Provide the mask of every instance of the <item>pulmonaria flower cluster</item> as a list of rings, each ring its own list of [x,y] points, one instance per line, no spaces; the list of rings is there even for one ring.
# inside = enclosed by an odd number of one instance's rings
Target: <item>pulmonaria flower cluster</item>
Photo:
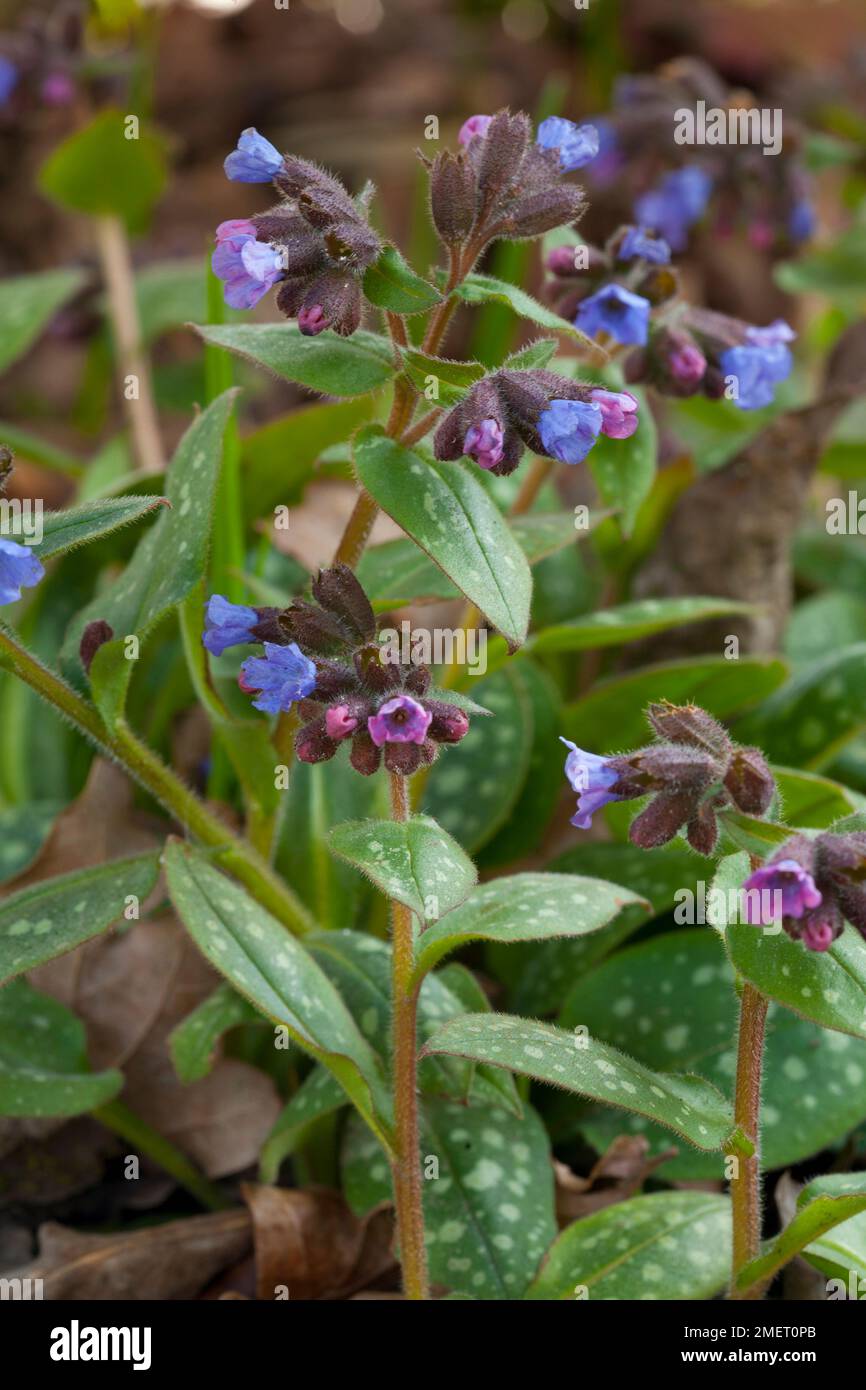
[[[779,320],[765,327],[758,327],[725,315],[689,306],[671,323],[652,328],[645,349],[630,355],[624,363],[624,374],[629,383],[650,382],[665,394],[684,397],[700,392],[712,399],[726,397],[742,410],[756,410],[772,404],[777,386],[789,376],[793,367],[793,357],[789,345],[797,335],[786,322]]]
[[[562,317],[567,318],[591,338],[604,333],[617,344],[640,346],[646,344],[650,332],[652,311],[672,298],[679,288],[676,273],[670,268],[671,250],[667,242],[645,225],[627,225],[618,229],[602,249],[592,246],[558,247],[548,255],[546,267],[552,278],[545,284],[544,295]]]
[[[714,238],[741,234],[755,249],[783,255],[813,235],[816,223],[810,179],[804,165],[804,132],[789,109],[784,112],[784,139],[772,158],[765,157],[761,143],[719,137],[731,119],[767,105],[745,91],[733,91],[703,60],[683,56],[665,64],[656,73],[624,76],[615,81],[613,107],[603,118],[592,118],[599,135],[600,153],[589,170],[594,189],[603,196],[627,200],[635,219],[656,229],[676,251],[683,250],[693,229],[703,220]],[[697,120],[701,111],[710,120],[699,141],[678,144],[676,134],[686,112]]]
[[[645,849],[663,845],[684,828],[688,842],[698,853],[711,854],[718,838],[717,811],[732,806],[747,814],[759,815],[767,810],[775,790],[774,780],[760,750],[735,744],[717,721],[697,706],[675,706],[666,702],[649,706],[646,716],[659,741],[623,756],[604,757],[582,750],[566,739],[562,740],[569,749],[564,773],[579,797],[572,824],[581,829],[589,828],[593,814],[610,802],[651,796],[650,803],[633,819],[629,834],[633,843]]]
[[[225,160],[226,175],[234,181],[246,183],[273,182],[284,200],[269,211],[249,218],[222,223],[217,230],[217,244],[211,261],[216,275],[225,282],[225,299],[232,307],[250,308],[278,282],[277,306],[288,318],[295,318],[302,333],[312,337],[329,328],[347,337],[360,325],[363,299],[362,280],[364,272],[379,256],[383,246],[358,204],[337,179],[314,164],[291,155],[283,155],[253,127],[244,131],[235,150]]]
[[[756,925],[769,925],[779,921],[788,935],[811,951],[825,952],[841,933],[846,919],[866,938],[866,832],[841,833],[825,832],[814,838],[796,834],[784,842],[770,859],[747,878],[742,891],[744,914],[747,921]]]
[[[441,151],[432,162],[421,156],[430,173],[431,216],[442,241],[451,247],[471,245],[473,261],[493,239],[528,239],[577,220],[586,208],[582,188],[563,181],[563,176],[585,166],[597,153],[598,141],[592,126],[578,126],[561,118],[551,118],[541,123],[534,141],[529,116],[504,110],[493,116],[479,115],[468,118],[459,134],[460,151]]]
[[[394,662],[377,640],[377,626],[372,606],[352,570],[340,563],[319,573],[312,585],[313,602],[298,599],[285,610],[239,606],[216,594],[209,600],[203,643],[215,655],[234,645],[263,641],[263,656],[252,656],[242,664],[239,682],[243,690],[257,695],[253,707],[275,715],[297,706],[303,723],[296,736],[295,751],[300,761],[315,763],[333,758],[342,742],[350,742],[350,762],[358,772],[371,776],[384,760],[386,770],[408,776],[436,759],[440,745],[460,742],[470,726],[464,710],[449,700],[430,699],[430,673],[424,666]]]
[[[582,462],[601,434],[620,440],[633,434],[638,424],[638,403],[635,396],[569,380],[556,373],[539,369],[523,371],[500,370],[480,380],[441,422],[434,436],[435,457],[446,461],[470,456],[484,469],[500,476],[510,474],[518,466],[525,446],[535,453],[570,464]]]

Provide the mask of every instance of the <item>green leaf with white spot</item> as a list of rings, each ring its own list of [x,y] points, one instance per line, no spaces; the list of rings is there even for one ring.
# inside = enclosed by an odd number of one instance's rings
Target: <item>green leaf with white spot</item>
[[[0,807],[0,884],[4,883],[21,873],[35,860],[50,833],[53,823],[63,806],[60,802],[29,802],[18,806]]]
[[[528,645],[536,652],[592,650],[638,640],[672,628],[733,613],[750,611],[752,606],[722,599],[689,597],[685,598],[639,600],[579,617],[569,622],[546,628],[531,639]]]
[[[798,1195],[796,1213],[787,1226],[768,1246],[759,1257],[745,1266],[738,1277],[737,1286],[742,1291],[757,1283],[770,1279],[795,1256],[835,1228],[866,1211],[866,1173],[834,1173],[810,1182]],[[845,1232],[839,1231],[838,1235],[844,1240]],[[866,1234],[866,1222],[860,1223]],[[866,1255],[866,1241],[862,1248]]]
[[[416,948],[415,978],[420,979],[446,955],[473,940],[504,942],[534,941],[566,936],[581,936],[598,930],[615,918],[626,905],[647,905],[635,894],[614,884],[575,875],[543,873],[523,873],[493,880],[476,889],[465,902],[420,935]]]
[[[31,547],[32,553],[42,560],[67,552],[81,545],[94,541],[144,517],[167,503],[167,499],[159,496],[124,496],[93,501],[61,511],[46,513],[42,519],[43,536],[40,542]]]
[[[696,703],[717,718],[725,720],[755,704],[781,684],[787,674],[784,663],[773,657],[744,657],[735,662],[719,657],[704,657],[660,664],[600,681],[590,693],[565,708],[563,733],[580,746],[601,753],[642,745],[648,739],[644,710],[648,704],[666,699],[675,704]]]
[[[701,924],[691,930],[681,928],[630,947],[605,960],[574,985],[559,1020],[563,1027],[586,1026],[591,1036],[623,1049],[647,1066],[662,1070],[674,1067],[698,1073],[729,1094],[733,1089],[736,1067],[735,1041],[738,1011],[733,972],[718,933]],[[834,1143],[866,1117],[866,1043],[843,1034],[824,1030],[771,1003],[768,1016],[764,1065],[761,1148],[762,1165],[767,1171],[799,1163]],[[670,1149],[670,1135],[639,1117],[624,1122],[597,1106],[571,1112],[585,1138],[601,1151],[622,1131],[647,1137],[653,1155]],[[683,1149],[660,1170],[665,1179],[683,1181],[723,1178],[723,1159]]]
[[[617,1203],[571,1224],[557,1236],[525,1298],[532,1300],[695,1300],[711,1298],[725,1286],[730,1271],[731,1233],[730,1201],[727,1197],[695,1192],[658,1192]]]
[[[301,1144],[315,1121],[338,1111],[346,1105],[346,1094],[334,1076],[323,1067],[316,1066],[308,1075],[281,1112],[264,1142],[260,1157],[259,1180],[264,1183],[273,1184],[277,1182],[281,1165]]]
[[[0,321],[3,325],[3,332],[0,338],[0,372],[4,371],[30,348],[65,302],[78,292],[86,280],[82,270],[61,269],[5,279],[0,283]]]
[[[328,843],[333,853],[361,871],[388,897],[409,907],[425,926],[435,922],[465,900],[477,882],[477,872],[472,862],[457,843],[429,815],[415,815],[405,822],[374,820],[343,823],[328,834]]]
[[[548,1138],[538,1117],[529,1105],[520,1119],[501,1108],[428,1099],[423,1103],[421,1117],[421,1154],[438,1162],[438,1174],[423,1181],[423,1197],[430,1280],[455,1292],[483,1299],[507,1300],[521,1298],[555,1232],[553,1178]],[[345,1136],[341,1163],[345,1196],[354,1210],[360,1214],[392,1196],[388,1169],[380,1150],[357,1124],[350,1122]]]
[[[775,1000],[802,1017],[825,1027],[866,1039],[866,942],[849,924],[826,952],[811,952],[789,937],[779,922],[769,926],[730,925],[726,933],[727,950],[735,969],[766,996]]]
[[[362,283],[364,296],[371,303],[387,311],[401,315],[408,315],[428,311],[441,301],[441,295],[436,289],[414,271],[396,247],[385,246],[377,259],[365,272]]]
[[[656,1072],[588,1034],[577,1034],[531,1020],[504,1015],[470,1016],[447,1022],[424,1047],[422,1055],[445,1053],[504,1067],[564,1089],[649,1118],[674,1130],[702,1150],[719,1150],[731,1137],[734,1129],[733,1116],[727,1101],[715,1087],[695,1075]]]
[[[532,582],[528,562],[508,524],[471,469],[459,462],[425,461],[416,453],[388,438],[378,426],[367,426],[356,437],[355,458],[359,480],[384,511],[403,528],[506,639],[512,649],[520,645],[527,633]]]
[[[850,1299],[861,1300],[866,1292],[866,1213],[861,1212],[814,1240],[803,1252],[804,1258],[827,1277],[839,1281],[835,1286],[827,1286],[827,1300]]]
[[[529,683],[518,661],[473,685],[473,693],[495,717],[489,720],[474,720],[458,749],[445,755],[433,766],[425,789],[424,808],[469,852],[478,850],[508,821],[528,776],[532,745],[533,713]]]
[[[215,869],[201,853],[175,840],[166,849],[165,858],[169,892],[181,919],[203,954],[236,990],[268,1018],[283,1026],[298,1045],[333,1072],[365,1120],[386,1142],[391,1130],[390,1100],[377,1057],[359,1030],[341,997],[307,950],[239,885]]]
[[[349,337],[343,337],[329,329],[314,337],[302,335],[295,323],[282,323],[196,326],[196,330],[206,343],[226,349],[283,378],[324,394],[343,398],[363,395],[386,384],[395,374],[392,346],[386,338],[360,329]]]
[[[432,559],[410,539],[395,539],[366,549],[358,565],[357,574],[375,610],[381,612],[414,603],[458,598],[460,592]],[[554,513],[515,517],[509,521],[510,528],[531,566],[574,543],[576,536],[571,516]],[[596,512],[590,519],[590,528],[600,519]]]
[[[84,1026],[71,1011],[57,1001],[36,991],[24,980],[13,980],[0,991],[0,1116],[63,1117],[87,1113],[113,1099],[123,1087],[123,1076],[117,1069],[92,1073],[88,1067]]]
[[[142,902],[154,888],[158,871],[158,857],[154,853],[110,862],[41,881],[0,900],[0,981],[5,981],[69,951],[103,931],[122,916],[131,899]]]
[[[222,440],[236,393],[229,390],[215,400],[188,428],[177,448],[167,475],[167,496],[172,508],[163,512],[140,541],[122,575],[92,601],[75,617],[63,646],[63,661],[73,670],[80,671],[78,648],[83,629],[92,621],[102,619],[112,627],[116,638],[99,649],[100,669],[122,684],[121,699],[135,663],[126,659],[124,638],[133,634],[141,639],[158,621],[185,599],[205,575],[212,513],[221,463]],[[116,711],[118,699],[112,700]]]
[[[820,769],[828,764],[844,745],[866,729],[866,641],[836,651],[801,669],[757,709],[734,728],[734,737],[739,741],[758,744],[770,761],[778,761],[797,767]]]
[[[234,1028],[246,1023],[263,1021],[257,1010],[228,984],[222,983],[173,1029],[168,1039],[173,1065],[180,1080],[186,1084],[202,1079],[211,1071],[217,1056],[218,1045],[225,1034]]]

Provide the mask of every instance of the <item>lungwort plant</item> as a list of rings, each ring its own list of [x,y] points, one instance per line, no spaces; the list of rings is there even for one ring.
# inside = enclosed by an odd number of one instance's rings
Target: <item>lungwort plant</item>
[[[358,1216],[392,1201],[405,1295],[516,1299],[756,1297],[797,1252],[826,1267],[822,1236],[866,1210],[866,1180],[836,1172],[806,1188],[791,1224],[762,1245],[761,1175],[833,1147],[866,1119],[866,833],[860,793],[817,773],[853,729],[863,653],[824,687],[808,664],[789,685],[780,659],[719,653],[622,670],[605,663],[617,649],[696,622],[743,615],[744,604],[720,597],[629,597],[630,580],[656,542],[682,477],[657,471],[656,414],[700,395],[743,412],[742,439],[793,367],[787,323],[755,326],[685,302],[664,236],[648,222],[621,227],[602,248],[585,245],[576,229],[586,200],[575,175],[600,154],[596,128],[502,112],[467,120],[456,147],[422,158],[443,265],[422,275],[372,222],[373,189],[352,195],[335,176],[246,129],[224,164],[230,181],[273,186],[273,205],[217,227],[206,313],[198,307],[208,390],[163,476],[137,416],[137,467],[105,479],[26,440],[21,450],[78,478],[75,504],[45,515],[40,541],[0,540],[0,597],[17,615],[0,629],[4,683],[7,799],[17,782],[33,790],[7,817],[0,938],[0,1111],[7,1116],[97,1116],[212,1207],[234,1199],[136,1113],[120,1069],[89,1070],[80,1023],[25,976],[113,928],[135,934],[169,895],[175,914],[223,983],[173,1028],[171,1052],[180,1079],[194,1085],[234,1041],[279,1088],[283,1108],[261,1146],[261,1181],[274,1184],[286,1160],[315,1179],[323,1150]],[[119,766],[161,811],[158,848],[15,886],[84,776],[80,740]],[[81,172],[123,138],[109,114],[61,147],[42,175],[49,196],[94,218],[114,314],[123,310],[125,234],[135,222],[81,189]],[[644,1155],[632,1195],[557,1228],[551,1145],[606,1147],[624,1132]],[[262,521],[292,513],[320,462],[355,485],[355,504],[331,562],[311,575],[279,553]],[[446,340],[457,309],[482,316],[492,304],[531,325],[528,345],[487,362],[450,358]],[[258,367],[322,398],[241,436],[232,366],[254,394]],[[79,283],[61,270],[3,286],[22,351]],[[543,238],[546,302],[478,267],[492,243]],[[485,637],[486,671],[479,679],[429,641],[421,604],[456,600],[462,614],[451,638]],[[153,268],[136,302],[157,335],[174,320],[171,281]],[[209,725],[202,756],[179,761],[168,731],[194,705]],[[699,219],[708,191],[666,185],[666,222]],[[557,829],[563,739],[576,806],[571,828]],[[242,315],[270,294],[282,318],[263,322]],[[398,538],[369,543],[380,512],[397,524]],[[158,167],[156,142],[134,154]],[[36,715],[30,691],[60,716]],[[410,607],[400,642],[393,615]]]

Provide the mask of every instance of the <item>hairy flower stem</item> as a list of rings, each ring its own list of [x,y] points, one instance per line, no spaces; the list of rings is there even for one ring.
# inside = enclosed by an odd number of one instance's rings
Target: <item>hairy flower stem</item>
[[[736,1168],[730,1184],[733,1220],[733,1255],[731,1299],[759,1299],[763,1290],[758,1284],[745,1291],[737,1291],[737,1279],[740,1271],[760,1254],[761,1218],[760,1140],[760,1104],[763,1051],[768,1000],[748,982],[743,982],[741,996],[734,1112],[735,1124],[755,1148],[750,1156],[734,1155]]]
[[[417,1085],[417,1037],[416,1016],[419,985],[413,985],[414,955],[412,913],[404,904],[391,901],[392,943],[393,1074],[396,1154],[392,1164],[392,1173],[404,1290],[407,1298],[420,1301],[429,1297],[426,1263],[419,1140]],[[393,772],[390,776],[393,819],[406,822],[409,813],[406,779]]]
[[[139,467],[144,474],[155,474],[164,471],[165,465],[148,361],[142,346],[142,336],[137,304],[133,271],[126,231],[120,219],[113,216],[101,216],[96,221],[97,244],[105,281],[124,399]],[[129,398],[125,389],[130,378],[134,379],[137,394]]]
[[[122,720],[110,730],[96,708],[22,646],[11,632],[0,625],[0,664],[25,682],[73,724],[101,752],[115,760],[201,843],[220,852],[220,862],[246,887],[257,901],[299,936],[313,929],[315,923],[305,907],[249,842],[235,834],[225,822],[215,815],[158,755],[138,739]]]

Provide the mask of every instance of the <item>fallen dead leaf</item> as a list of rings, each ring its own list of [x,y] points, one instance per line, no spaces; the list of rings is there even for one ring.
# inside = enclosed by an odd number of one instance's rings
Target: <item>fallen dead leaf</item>
[[[259,1299],[273,1300],[280,1289],[285,1288],[290,1299],[340,1299],[364,1288],[396,1265],[393,1253],[393,1215],[390,1207],[378,1207],[361,1220],[355,1216],[340,1193],[321,1189],[294,1190],[246,1183],[241,1188],[252,1215],[256,1261],[256,1294]]]
[[[648,1159],[649,1143],[643,1136],[620,1136],[616,1137],[605,1152],[599,1157],[587,1177],[580,1177],[564,1164],[554,1160],[557,1220],[561,1226],[627,1199],[639,1191],[647,1177],[655,1168],[678,1152],[675,1147]]]
[[[239,1259],[248,1251],[252,1238],[249,1212],[240,1208],[228,1212],[198,1216],[130,1233],[107,1235],[84,1235],[56,1223],[47,1223],[39,1228],[40,1254],[29,1264],[6,1276],[42,1280],[45,1300],[163,1300],[192,1298],[226,1266]]]

